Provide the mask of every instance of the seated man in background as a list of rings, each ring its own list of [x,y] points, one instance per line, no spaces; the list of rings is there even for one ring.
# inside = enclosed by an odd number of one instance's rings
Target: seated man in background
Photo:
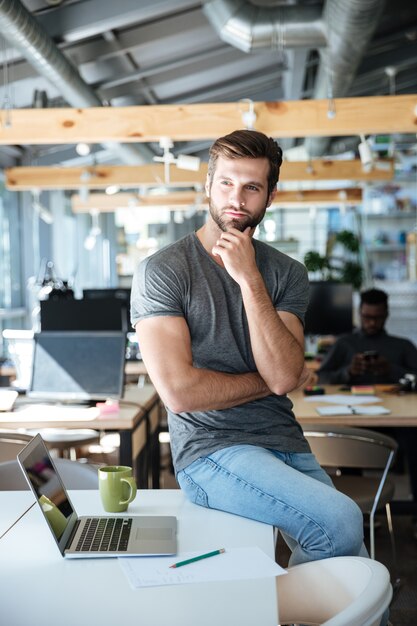
[[[388,297],[386,293],[377,289],[371,289],[361,293],[360,308],[360,317],[361,327],[350,334],[341,336],[330,349],[317,373],[320,383],[346,383],[351,385],[397,383],[402,376],[407,373],[417,374],[417,349],[412,342],[407,339],[389,335],[384,328],[388,315]]]
[[[383,329],[389,313],[387,293],[377,289],[370,289],[361,293],[360,306],[359,310],[361,327],[350,334],[343,335],[333,344],[317,372],[319,383],[325,383],[357,385],[398,383],[400,378],[407,373],[417,375],[417,349],[410,340],[390,335]],[[417,504],[417,428],[400,427],[383,429],[387,434],[397,439],[401,450],[407,459],[413,500]],[[417,521],[414,533],[417,539]]]

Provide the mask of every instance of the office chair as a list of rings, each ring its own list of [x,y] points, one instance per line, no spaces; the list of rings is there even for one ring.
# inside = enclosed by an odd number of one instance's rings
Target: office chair
[[[374,519],[376,511],[385,508],[392,549],[393,567],[397,576],[397,565],[395,541],[390,504],[394,495],[395,485],[388,477],[389,470],[392,465],[398,446],[397,442],[389,436],[367,429],[338,426],[317,425],[312,427],[306,427],[304,434],[310,445],[312,451],[321,465],[326,468],[359,468],[365,470],[378,470],[379,474],[375,476],[352,475],[348,474],[330,475],[336,488],[347,495],[357,503],[363,513],[369,514],[370,554],[372,559],[375,559],[375,526]],[[396,577],[396,586],[399,581]]]
[[[98,478],[97,467],[92,465],[66,459],[54,459],[55,464],[67,489],[98,489]],[[4,462],[0,462],[0,491],[17,491],[28,490],[29,488],[17,460],[11,460]]]
[[[327,626],[379,626],[381,617],[388,607],[393,594],[389,573],[386,567],[377,561],[361,557],[350,557],[346,556],[305,563],[287,569],[287,574],[276,577],[279,624],[303,624]]]
[[[98,443],[100,442],[100,433],[92,429],[74,429],[52,428],[42,428],[44,429],[32,430],[27,429],[26,431],[31,437],[35,436],[39,431],[49,450],[58,450],[58,455],[62,458],[68,458],[75,461],[77,457],[77,449],[87,445]]]
[[[0,463],[7,461],[15,460],[17,455],[27,444],[32,439],[31,435],[21,433],[17,431],[9,430],[0,430]]]

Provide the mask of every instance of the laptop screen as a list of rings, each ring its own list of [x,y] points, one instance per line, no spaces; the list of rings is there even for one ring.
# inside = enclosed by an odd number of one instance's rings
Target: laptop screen
[[[39,434],[18,454],[18,461],[46,519],[53,535],[62,553],[64,552],[65,544],[77,518],[76,514],[70,501],[60,477],[55,468],[45,444]]]
[[[56,400],[64,400],[78,402],[94,400],[119,399],[123,394],[126,335],[122,332],[86,332],[52,331],[35,334],[35,342],[31,384],[28,396]]]

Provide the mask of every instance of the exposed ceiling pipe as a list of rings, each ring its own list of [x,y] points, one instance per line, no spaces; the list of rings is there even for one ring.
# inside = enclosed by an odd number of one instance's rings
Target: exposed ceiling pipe
[[[56,88],[57,88],[70,106],[80,108],[104,105],[91,87],[83,81],[78,72],[58,48],[48,34],[19,0],[0,0],[0,32],[6,40],[25,57],[30,64]],[[131,164],[142,163],[151,161],[154,154],[147,146],[136,147],[129,144],[111,143],[104,143],[105,147],[112,150],[122,161]]]
[[[327,0],[323,13],[318,6],[301,6],[293,5],[273,7],[260,7],[253,4],[248,0],[208,0],[204,6],[204,12],[221,39],[246,52],[273,47],[290,48],[300,46],[320,49],[321,63],[314,91],[314,98],[342,97],[347,94],[369,41],[377,25],[386,0]],[[326,151],[330,142],[330,138],[309,138],[305,145],[309,156],[322,156]]]
[[[203,11],[222,40],[246,52],[267,48],[294,47],[309,47],[318,48],[326,45],[326,39],[320,6],[302,6],[292,5],[273,7],[256,6],[246,0],[210,0],[203,5]]]
[[[314,99],[321,99],[331,97],[342,97],[346,95],[354,80],[357,70],[378,23],[386,0],[348,0],[328,0],[324,8],[323,18],[327,35],[328,44],[326,48],[320,50],[321,62],[314,89]],[[328,137],[308,138],[305,143],[306,150],[311,157],[320,156],[326,152],[331,141]]]

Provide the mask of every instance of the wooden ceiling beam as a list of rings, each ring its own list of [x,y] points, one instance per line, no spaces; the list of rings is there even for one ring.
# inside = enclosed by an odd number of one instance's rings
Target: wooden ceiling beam
[[[102,189],[114,185],[124,189],[144,187],[154,187],[164,183],[164,165],[155,163],[146,165],[132,166],[105,166],[99,165],[92,167],[13,167],[5,170],[7,190],[22,191],[36,189],[63,190],[84,187],[91,189]],[[392,159],[378,160],[370,172],[364,172],[360,159],[348,160],[315,159],[309,162],[284,161],[281,169],[280,182],[284,183],[289,181],[338,180],[373,181],[392,180],[394,173],[394,164]],[[171,165],[170,172],[170,186],[177,187],[204,185],[207,171],[207,163],[201,163],[199,172],[187,171]]]
[[[104,193],[90,193],[87,199],[83,200],[79,194],[74,194],[71,198],[72,209],[74,213],[99,212],[112,212],[122,208],[126,209],[165,208],[172,210],[186,209],[205,201],[205,195],[192,192],[176,192],[164,194],[151,194],[145,196],[132,193],[120,193],[112,195],[108,195]]]
[[[348,188],[344,189],[318,190],[282,191],[278,191],[273,205],[281,208],[307,205],[316,206],[359,205],[362,201],[363,193],[361,188]]]
[[[242,102],[228,103],[157,105],[122,107],[94,107],[83,109],[60,108],[52,109],[16,109],[11,112],[11,125],[0,124],[0,145],[43,144],[73,144],[84,142],[92,144],[106,142],[156,142],[163,136],[179,141],[211,140],[243,126],[242,115],[245,109]],[[380,96],[334,99],[335,117],[328,116],[329,100],[318,100],[254,102],[254,111],[256,115],[255,128],[277,138],[289,137],[334,136],[387,133],[417,133],[417,94],[407,95]]]
[[[131,193],[120,193],[112,195],[101,193],[90,193],[87,200],[82,200],[78,194],[74,194],[71,199],[73,213],[104,212],[113,212],[119,209],[139,209],[166,208],[173,211],[195,207],[206,210],[208,207],[205,195],[197,192],[173,192],[165,194],[158,194],[142,195]],[[362,188],[348,188],[346,189],[287,191],[279,191],[271,208],[279,208],[312,205],[317,206],[356,205],[362,202]]]

